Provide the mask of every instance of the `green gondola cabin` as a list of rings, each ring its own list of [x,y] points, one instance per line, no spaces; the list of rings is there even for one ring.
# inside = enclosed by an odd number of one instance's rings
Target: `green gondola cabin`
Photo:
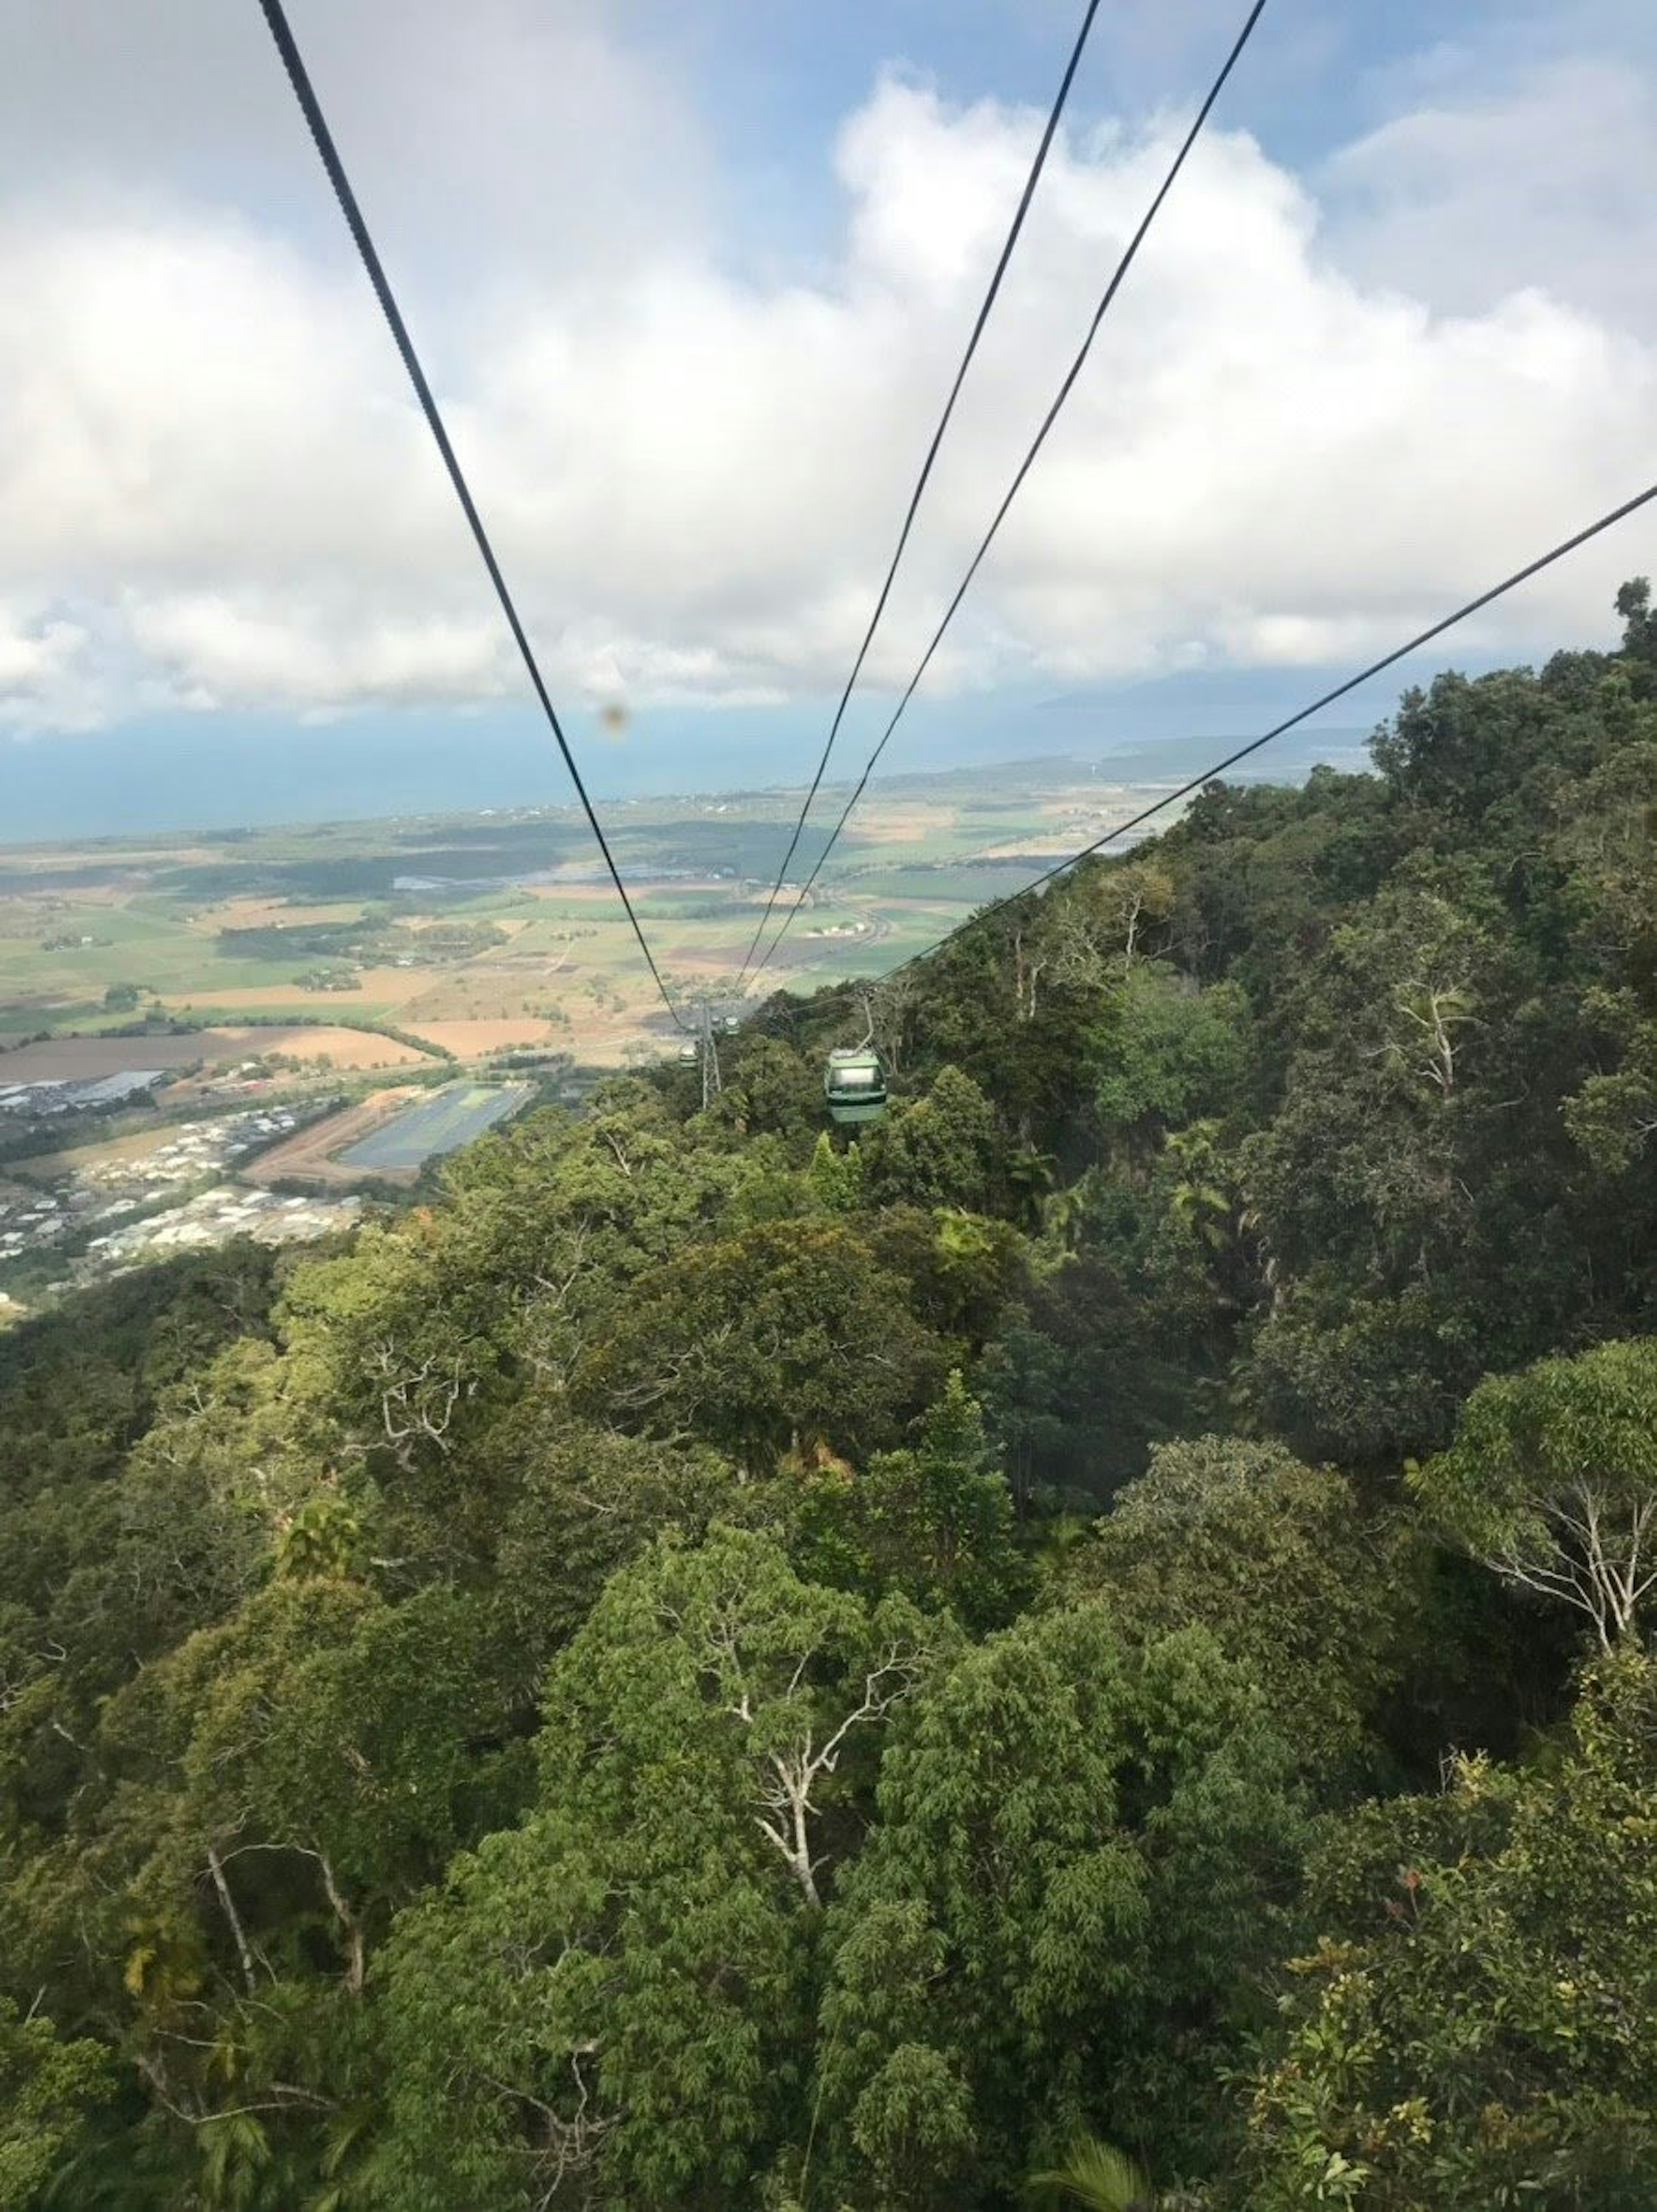
[[[834,1049],[829,1053],[824,1083],[825,1096],[831,1117],[837,1124],[856,1124],[875,1120],[883,1113],[887,1099],[885,1069],[878,1054],[869,1048]]]

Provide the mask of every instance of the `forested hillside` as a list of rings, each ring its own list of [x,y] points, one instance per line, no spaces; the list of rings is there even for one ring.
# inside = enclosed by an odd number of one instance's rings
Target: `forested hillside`
[[[822,1115],[822,1053],[863,1033],[861,999],[775,1000],[725,1045],[724,1093],[704,1112],[695,1069],[610,1083],[580,1117],[546,1110],[457,1158],[442,1199],[305,1261],[246,1250],[137,1276],[0,1340],[0,2207],[94,2212],[1000,2212],[1035,2202],[1375,2212],[1614,2212],[1657,2200],[1657,1685],[1641,1599],[1657,1572],[1657,618],[1639,585],[1620,595],[1626,647],[1408,695],[1363,776],[1319,772],[1303,789],[1211,787],[1166,835],[996,915],[871,997],[893,1103],[851,1144]]]

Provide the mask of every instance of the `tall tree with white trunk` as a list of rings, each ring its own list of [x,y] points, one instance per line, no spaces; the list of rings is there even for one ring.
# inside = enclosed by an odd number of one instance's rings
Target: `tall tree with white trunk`
[[[1587,1616],[1604,1650],[1636,1632],[1642,1607],[1657,1586],[1657,1338],[1608,1343],[1576,1356],[1548,1358],[1514,1376],[1487,1378],[1467,1399],[1452,1445],[1411,1476],[1417,1494],[1447,1532],[1502,1577],[1572,1606]]]

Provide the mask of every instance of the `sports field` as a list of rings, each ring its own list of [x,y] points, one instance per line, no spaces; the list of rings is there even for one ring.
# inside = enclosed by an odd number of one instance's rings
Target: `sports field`
[[[338,1155],[340,1164],[349,1169],[385,1173],[418,1170],[428,1160],[458,1149],[524,1105],[534,1094],[533,1085],[493,1086],[458,1081],[443,1088]]]

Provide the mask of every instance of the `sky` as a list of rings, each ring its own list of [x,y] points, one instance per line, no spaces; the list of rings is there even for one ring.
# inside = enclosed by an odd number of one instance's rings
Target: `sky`
[[[799,782],[813,764],[1082,13],[1071,0],[289,0],[289,16],[575,745],[600,793]],[[1259,28],[1103,328],[1087,370],[889,756],[891,769],[1249,735],[1657,477],[1657,13],[1646,0],[1269,0]],[[0,0],[0,840],[568,797],[513,648],[252,0]],[[836,763],[860,766],[1073,353],[1110,271],[1242,17],[1221,0],[1105,0],[1030,219],[941,459]],[[1429,659],[1478,668],[1613,639],[1616,584],[1657,568],[1657,520],[1637,518],[1470,625]],[[1340,730],[1386,711],[1397,677],[1332,712]]]

